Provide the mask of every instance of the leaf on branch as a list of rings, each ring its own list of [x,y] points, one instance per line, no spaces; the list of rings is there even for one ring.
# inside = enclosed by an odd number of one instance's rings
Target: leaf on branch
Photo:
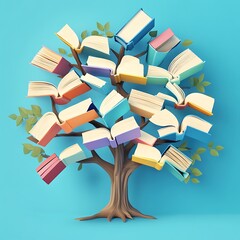
[[[70,53],[66,56],[71,57],[73,57],[73,55],[74,54]]]
[[[213,141],[212,141],[208,143],[208,147],[211,148],[213,147],[214,143]]]
[[[30,124],[35,124],[37,122],[37,118],[35,117],[31,117],[27,119],[26,122]]]
[[[104,27],[101,23],[97,22],[97,27],[100,31],[104,31]]]
[[[41,117],[42,116],[41,112],[41,108],[39,106],[35,105],[31,105],[32,110],[34,115],[37,117]]]
[[[23,150],[24,154],[26,154],[30,153],[33,149],[34,146],[30,144],[25,143],[24,145],[23,143]]]
[[[199,77],[199,82],[202,82],[204,78],[204,73],[202,73]]]
[[[31,156],[34,157],[38,157],[43,151],[43,149],[39,147],[35,146],[34,146],[32,150],[32,152]]]
[[[178,149],[183,152],[184,151],[188,151],[189,149],[190,148],[185,148],[179,147]]]
[[[210,152],[211,155],[216,157],[220,155],[219,154],[217,150],[215,149],[211,149]]]
[[[197,184],[201,183],[200,182],[197,178],[193,178],[191,179],[192,183]]]
[[[192,155],[191,158],[192,160],[196,160],[201,161],[201,158],[199,154],[197,153],[196,153]]]
[[[110,29],[110,23],[108,21],[104,26],[104,30],[107,31],[111,30]]]
[[[43,160],[43,156],[41,155],[39,155],[38,158],[38,162],[41,162]]]
[[[87,30],[86,30],[82,32],[81,35],[82,40],[86,38],[87,36]]]
[[[18,125],[22,124],[23,120],[23,117],[21,116],[17,116],[16,121],[16,126],[20,126]]]
[[[193,80],[194,80],[194,84],[192,85],[197,86],[199,82],[199,79],[196,77],[194,77]]]
[[[91,32],[91,36],[92,35],[98,36],[99,34],[99,32],[95,30]]]
[[[28,113],[27,109],[23,108],[24,107],[19,107],[19,111],[20,115],[24,118],[28,118]]]
[[[216,145],[216,150],[220,151],[224,149],[224,147],[219,145],[217,147]]]
[[[27,122],[26,121],[25,129],[28,134],[29,132],[32,128],[32,124],[31,124]]]
[[[202,175],[202,172],[197,168],[192,168],[191,171],[193,175],[197,177]]]
[[[202,82],[202,85],[205,87],[209,86],[210,84],[211,86],[211,82],[207,81],[203,81],[205,82]]]
[[[149,34],[151,37],[156,37],[157,35],[157,30],[153,30],[155,31],[150,31]]]
[[[183,41],[182,44],[184,47],[190,46],[193,42],[192,41],[192,40],[187,39]]]
[[[198,148],[196,152],[199,154],[201,154],[205,152],[206,150],[206,148]]]
[[[204,86],[199,83],[198,83],[196,87],[199,92],[204,93],[205,91],[205,90]]]
[[[186,148],[187,146],[187,141],[183,142],[178,148],[178,149],[181,148]]]
[[[112,38],[114,35],[114,33],[110,31],[108,31],[107,30],[106,35],[108,38]]]
[[[17,115],[16,114],[12,114],[7,117],[11,118],[12,120],[16,120],[17,119]]]
[[[187,184],[188,183],[190,179],[190,175],[188,175],[188,177],[183,181]]]
[[[62,48],[58,48],[59,53],[65,55],[66,54],[66,50]]]
[[[77,170],[79,171],[82,170],[82,163],[80,163]]]
[[[28,115],[33,115],[33,111],[32,110],[28,110],[27,108]]]

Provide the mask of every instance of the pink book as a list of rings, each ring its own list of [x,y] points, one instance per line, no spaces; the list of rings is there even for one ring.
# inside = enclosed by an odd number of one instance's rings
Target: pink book
[[[45,159],[36,169],[37,173],[38,172],[49,164],[53,159],[57,157],[57,155],[56,154],[52,154],[52,155]]]
[[[169,28],[161,34],[149,43],[154,49],[156,49],[172,37],[174,36],[174,34],[170,28]]]
[[[61,76],[65,76],[70,70],[72,68],[71,63],[66,60],[66,59],[62,57],[56,68],[53,71],[53,73],[57,74]]]

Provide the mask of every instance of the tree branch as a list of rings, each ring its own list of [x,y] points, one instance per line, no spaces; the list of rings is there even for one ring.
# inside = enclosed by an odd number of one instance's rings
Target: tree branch
[[[69,133],[58,134],[54,137],[67,137],[78,136],[82,136],[82,133],[84,132],[73,132]]]
[[[139,58],[147,53],[147,50],[144,51],[136,55],[134,56],[138,58]]]
[[[58,114],[59,114],[57,110],[55,102],[53,97],[50,97],[51,101],[52,111],[56,116],[60,123],[61,121],[59,118]]]
[[[110,49],[116,57],[118,60],[119,56],[119,55],[114,49],[110,48]]]
[[[41,155],[43,158],[47,158],[51,155],[44,154],[46,153],[41,153]]]
[[[122,45],[121,47],[118,55],[118,61],[116,67],[116,69],[119,65],[125,53],[125,49]]]
[[[92,124],[95,128],[99,128],[102,127],[108,129],[110,128],[108,128],[103,124],[95,120],[93,120],[88,123]]]
[[[116,89],[118,93],[120,93],[124,98],[128,98],[129,94],[127,91],[126,93],[126,91],[123,87],[123,82],[119,83],[116,84]]]
[[[85,71],[82,67],[82,63],[79,57],[77,52],[75,51],[77,50],[73,50],[75,49],[70,48],[74,58],[77,63],[77,65],[75,65],[82,73],[84,76],[86,73]]]
[[[131,141],[127,144],[126,144],[124,149],[125,155],[125,159],[128,158],[129,153],[134,146],[136,144],[132,141]]]
[[[180,141],[167,140],[159,139],[158,138],[154,145],[155,146],[156,146],[166,143],[175,143]]]

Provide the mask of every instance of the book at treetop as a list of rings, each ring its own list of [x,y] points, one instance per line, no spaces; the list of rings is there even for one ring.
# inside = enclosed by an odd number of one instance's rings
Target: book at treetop
[[[161,153],[157,148],[150,146],[144,144],[138,143],[137,147],[133,155],[132,156],[132,161],[148,166],[155,168],[155,169],[160,170],[164,167],[166,166],[167,170],[169,171],[176,177],[181,181],[183,181],[190,175],[187,171],[192,163],[191,159],[189,158],[184,154],[176,148],[170,144],[167,148],[161,155]]]
[[[61,76],[65,76],[70,70],[72,67],[71,63],[61,56],[53,51],[45,47],[42,47],[38,53],[35,56],[31,62],[31,64],[32,64],[43,69],[52,73],[53,73],[57,74]]]
[[[109,44],[108,39],[107,37],[99,36],[89,36],[87,37],[80,43],[79,39],[77,35],[71,28],[67,23],[63,28],[56,33],[57,36],[66,44],[73,49],[76,50],[77,53],[81,53],[84,48],[89,48],[109,55],[110,50],[109,49]]]
[[[42,81],[33,81],[29,83],[28,90],[28,97],[34,97],[49,96],[53,97],[55,103],[60,104],[65,104],[69,102],[74,98],[90,90],[91,89],[86,83],[82,82],[80,78],[77,73],[73,70],[71,70],[68,74],[63,77],[58,85],[58,87],[55,86],[51,83]]]
[[[183,109],[187,107],[188,106],[200,112],[209,116],[213,115],[213,113],[212,112],[215,100],[211,97],[201,93],[192,93],[186,96],[184,92],[178,85],[174,83],[169,82],[166,84],[166,88],[175,96],[175,98],[169,95],[160,92],[156,95],[164,100],[164,104],[169,105],[171,105],[178,109]]]
[[[130,117],[128,118],[120,121],[116,123],[112,126],[111,130],[109,130],[105,128],[99,128],[84,132],[82,135],[83,139],[83,143],[89,150],[93,150],[99,148],[101,148],[107,146],[112,146],[110,147],[115,148],[119,145],[139,137],[141,136],[140,129],[140,128],[134,118],[135,117]]]
[[[180,43],[180,39],[179,39],[174,35],[173,31],[169,28],[167,30],[162,33],[150,42],[148,46],[147,59],[147,63],[150,65],[159,66],[170,51],[174,48]]]
[[[154,26],[156,20],[152,18],[143,11],[143,9],[140,9],[122,28],[118,31],[114,37],[115,41],[119,43],[127,50],[131,50]]]
[[[45,146],[57,135],[59,131],[63,129],[67,133],[72,132],[74,128],[89,122],[99,117],[98,112],[95,106],[92,102],[91,98],[89,98],[61,111],[58,116],[52,112],[48,112],[43,115],[33,127],[29,132],[32,135],[29,139],[39,144],[40,145]]]
[[[85,154],[81,148],[78,144],[75,144],[71,146],[62,151],[58,158],[57,154],[53,154],[47,158],[38,166],[36,170],[40,177],[48,184],[50,184],[66,167],[67,166],[73,163],[75,163],[86,158]]]
[[[117,83],[122,81],[140,84],[146,85],[147,84],[154,84],[165,85],[169,81],[174,82],[178,84],[183,80],[196,73],[202,70],[204,63],[200,58],[189,49],[187,49],[175,57],[170,64],[167,70],[163,68],[151,65],[147,66],[147,73],[144,77],[144,66],[137,57],[126,55],[123,57],[118,67],[116,65],[113,61],[107,59],[96,57],[90,56],[88,57],[86,65],[81,65],[86,72],[96,76],[109,77]]]
[[[135,113],[139,115],[147,118],[151,118],[152,116],[153,115],[157,113],[162,109],[164,101],[160,98],[156,96],[140,91],[133,89],[132,89],[130,93],[128,101],[130,106],[130,110]]]
[[[206,143],[210,140],[211,134],[210,136],[209,132],[212,126],[210,123],[194,115],[188,115],[183,118],[181,125],[178,121],[178,120],[173,113],[166,109],[163,109],[157,113],[152,116],[149,120],[149,121],[155,125],[160,126],[161,128],[157,130],[160,139],[163,139],[177,141],[181,140],[186,136],[203,142]]]

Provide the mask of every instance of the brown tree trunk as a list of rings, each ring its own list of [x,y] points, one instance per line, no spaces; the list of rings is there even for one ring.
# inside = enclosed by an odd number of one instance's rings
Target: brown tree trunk
[[[114,162],[115,162],[112,175],[110,175],[111,183],[111,189],[110,200],[106,207],[104,208],[98,213],[94,215],[76,219],[79,220],[89,220],[97,218],[107,218],[109,222],[114,218],[121,218],[125,222],[127,218],[129,219],[133,219],[133,217],[141,217],[145,218],[154,219],[154,217],[148,215],[144,215],[132,206],[129,201],[128,194],[128,183],[129,177],[134,170],[140,165],[133,162],[128,159],[124,151],[124,145],[119,145],[114,151],[114,158],[115,156]]]

